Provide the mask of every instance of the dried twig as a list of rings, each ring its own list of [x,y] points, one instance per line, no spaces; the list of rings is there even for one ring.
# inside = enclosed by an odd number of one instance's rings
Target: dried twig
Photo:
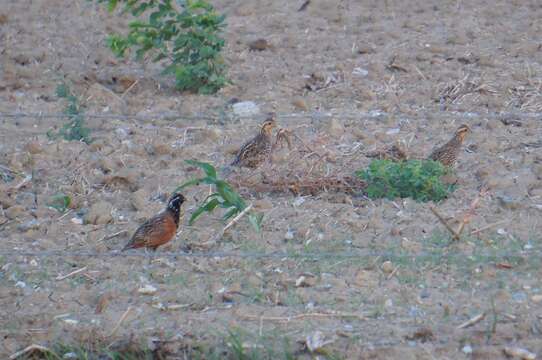
[[[98,243],[108,240],[112,239],[118,236],[128,232],[127,230],[122,230],[120,231],[110,235],[106,235],[102,237],[102,238],[98,240]]]
[[[48,353],[54,356],[55,358],[60,359],[58,355],[48,348],[44,346],[36,344],[33,344],[28,346],[22,350],[16,352],[9,357],[9,360],[14,360],[22,356],[23,355],[34,351],[37,350],[43,353]]]
[[[250,204],[234,218],[223,228],[222,233],[224,233],[230,228],[234,225],[245,215],[252,209],[253,205],[254,204]]]
[[[307,313],[284,317],[266,316],[249,315],[243,314],[237,314],[241,317],[248,320],[266,321],[289,322],[295,320],[299,320],[307,318],[356,318],[360,320],[365,320],[366,318],[363,314],[347,313],[341,313]]]
[[[60,275],[56,277],[56,280],[59,281],[63,280],[72,276],[78,274],[87,270],[87,266],[84,266],[84,267],[71,272],[65,275]]]
[[[127,317],[132,310],[132,308],[130,305],[121,317],[113,329],[109,336],[111,337],[114,336],[120,327],[122,323]]]
[[[493,227],[504,223],[508,221],[509,220],[502,220],[485,226],[481,228],[471,231],[470,235],[475,235],[480,233]]]
[[[474,325],[479,322],[485,318],[486,314],[485,312],[482,313],[477,315],[458,326],[457,329],[463,329]]]
[[[443,217],[444,216],[440,215],[434,207],[430,206],[429,208],[431,211],[446,228],[452,235],[453,239],[459,241],[460,237],[458,233],[453,229]]]

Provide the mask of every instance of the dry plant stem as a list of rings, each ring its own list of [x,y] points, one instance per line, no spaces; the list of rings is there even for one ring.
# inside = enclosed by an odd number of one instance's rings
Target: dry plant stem
[[[469,234],[471,235],[475,235],[480,233],[491,228],[507,222],[507,220],[502,220],[485,226],[479,229],[474,230]]]
[[[114,336],[120,327],[123,322],[128,316],[131,311],[132,311],[132,307],[130,305],[121,317],[113,329],[110,335],[110,337]]]
[[[454,240],[459,241],[460,237],[459,236],[456,232],[448,223],[437,211],[434,207],[430,206],[429,208],[431,211],[446,228],[452,235],[452,236]]]
[[[222,233],[224,233],[230,228],[234,225],[246,214],[252,209],[253,205],[251,204],[248,206],[242,211],[233,219],[226,225],[222,231]]]
[[[138,84],[139,80],[140,79],[136,79],[136,81],[135,81],[127,88],[123,94],[122,93],[120,97],[122,100],[127,93],[128,93]]]
[[[78,269],[69,273],[65,275],[60,275],[56,277],[56,280],[59,281],[63,280],[70,277],[85,271],[87,270],[87,266],[84,267],[79,269]]]
[[[98,241],[99,243],[104,241],[112,239],[116,237],[125,233],[127,233],[127,230],[122,230],[118,232],[110,235],[106,235],[104,236]]]
[[[241,317],[248,320],[269,321],[285,322],[289,322],[295,320],[301,320],[307,318],[356,318],[360,320],[366,320],[366,317],[360,314],[350,313],[307,313],[286,317],[261,316],[253,315],[237,314]]]
[[[13,360],[17,359],[26,354],[35,350],[38,350],[43,353],[48,353],[54,356],[55,358],[60,359],[60,357],[53,352],[48,348],[40,345],[35,344],[31,344],[33,345],[30,345],[24,349],[17,352],[16,352],[9,357],[9,360]]]
[[[458,326],[457,329],[462,329],[473,326],[474,325],[479,322],[485,318],[486,314],[485,312],[482,313],[477,315]]]

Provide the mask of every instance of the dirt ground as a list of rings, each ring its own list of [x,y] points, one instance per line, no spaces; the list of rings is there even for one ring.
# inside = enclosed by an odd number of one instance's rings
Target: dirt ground
[[[232,83],[214,96],[180,95],[160,72],[160,65],[115,59],[103,42],[109,32],[126,30],[127,21],[90,2],[51,0],[0,0],[0,325],[2,359],[32,344],[47,346],[63,358],[84,358],[84,350],[106,359],[116,351],[138,357],[174,358],[485,359],[505,358],[505,348],[542,353],[541,215],[542,211],[542,4],[539,0],[503,1],[366,1],[311,0],[305,10],[297,11],[303,1],[211,1],[227,18],[225,55]],[[171,244],[159,249],[151,262],[142,251],[116,256],[140,222],[163,208],[168,195],[179,184],[200,174],[184,160],[197,159],[221,167],[232,159],[236,147],[253,134],[266,111],[277,111],[279,125],[293,130],[318,155],[301,157],[299,140],[291,151],[283,147],[265,169],[237,174],[242,179],[266,172],[282,177],[312,167],[315,175],[349,174],[370,164],[366,153],[400,140],[413,158],[426,156],[435,145],[444,143],[462,122],[472,127],[456,168],[458,189],[436,208],[455,228],[483,188],[488,188],[459,241],[454,241],[426,204],[408,200],[376,200],[333,191],[304,196],[283,193],[257,193],[248,188],[238,188],[264,217],[262,232],[257,234],[243,218],[217,242],[212,241],[224,225],[218,213],[186,226]],[[55,88],[65,81],[77,96],[85,111],[94,141],[90,144],[47,138],[47,131],[60,128],[65,120],[51,115],[63,112],[67,102],[55,96]],[[231,103],[250,100],[259,106],[261,114],[242,118],[234,114]],[[188,190],[185,212],[190,215],[209,190],[201,187]],[[73,200],[64,214],[49,206],[61,193]],[[249,51],[248,42],[263,37],[272,45],[264,51]]]

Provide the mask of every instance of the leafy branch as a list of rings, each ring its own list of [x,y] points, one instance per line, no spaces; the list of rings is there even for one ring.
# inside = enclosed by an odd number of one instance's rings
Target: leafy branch
[[[179,191],[188,187],[204,184],[212,185],[215,191],[207,196],[202,203],[192,214],[189,220],[189,224],[192,225],[198,217],[205,213],[211,213],[217,208],[227,209],[223,217],[223,222],[240,214],[247,209],[247,205],[244,199],[234,190],[232,186],[225,181],[218,178],[216,170],[213,166],[207,163],[194,160],[186,160],[187,164],[200,168],[205,174],[205,176],[190,180],[179,186],[175,191]],[[261,223],[264,215],[250,211],[248,215],[249,222],[258,233],[261,229]]]
[[[166,59],[170,64],[164,69],[163,74],[173,74],[176,79],[176,86],[179,90],[197,92],[203,94],[213,94],[229,82],[225,76],[226,66],[221,55],[225,42],[221,36],[224,26],[225,16],[218,14],[210,4],[203,0],[181,0],[177,1],[181,8],[177,8],[172,0],[98,0],[99,3],[107,3],[108,11],[114,11],[121,2],[124,12],[130,12],[133,16],[138,17],[149,11],[150,15],[146,21],[134,20],[129,25],[130,31],[126,36],[115,34],[108,37],[107,44],[117,56],[123,57],[129,48],[136,47],[136,57],[139,61],[148,53],[152,55],[154,63]]]

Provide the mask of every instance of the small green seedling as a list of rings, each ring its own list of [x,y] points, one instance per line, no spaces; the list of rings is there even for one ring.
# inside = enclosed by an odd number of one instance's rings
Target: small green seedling
[[[88,144],[92,142],[90,135],[90,129],[85,126],[85,120],[82,109],[76,96],[73,95],[66,84],[60,84],[55,91],[58,98],[66,99],[67,105],[64,112],[68,117],[69,121],[61,127],[57,133],[53,133],[52,131],[48,131],[47,134],[50,138],[54,138],[61,137],[69,141],[82,141]]]

